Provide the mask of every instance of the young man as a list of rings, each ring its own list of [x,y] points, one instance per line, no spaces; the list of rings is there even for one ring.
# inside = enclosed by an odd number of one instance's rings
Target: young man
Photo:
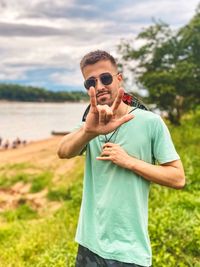
[[[85,55],[80,64],[82,73],[85,80],[84,84],[90,97],[90,109],[85,121],[79,129],[63,137],[59,147],[58,154],[60,158],[69,158],[79,155],[86,149],[86,159],[82,203],[76,236],[76,240],[79,244],[76,267],[100,267],[151,266],[151,251],[148,233],[148,201],[149,187],[151,182],[177,189],[181,189],[185,183],[184,171],[179,157],[175,149],[166,125],[159,116],[149,111],[131,107],[122,101],[124,91],[121,87],[122,75],[118,72],[116,63],[113,57],[106,52],[98,50]],[[154,165],[154,159],[160,164]]]

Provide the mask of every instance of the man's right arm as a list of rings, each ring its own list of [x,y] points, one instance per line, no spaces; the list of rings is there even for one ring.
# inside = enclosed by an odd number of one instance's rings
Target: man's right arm
[[[59,145],[57,155],[61,158],[66,158],[68,159],[76,156],[80,154],[82,150],[83,150],[90,140],[91,140],[96,136],[93,134],[87,133],[84,128],[83,125],[81,128],[76,131],[66,135],[66,136],[63,137]]]

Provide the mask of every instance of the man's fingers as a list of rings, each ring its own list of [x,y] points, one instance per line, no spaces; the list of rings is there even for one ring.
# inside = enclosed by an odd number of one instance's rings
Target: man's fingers
[[[96,109],[97,105],[96,96],[95,92],[95,88],[94,87],[90,87],[89,92],[88,91],[90,98],[90,100],[91,108]]]
[[[108,142],[103,145],[103,149],[106,148],[111,148],[115,146],[116,146],[116,144],[109,142]]]
[[[99,113],[99,123],[104,124],[104,125],[108,123],[112,118],[113,117],[113,113],[110,107],[106,105],[100,106],[102,105],[97,105],[97,109]]]
[[[102,157],[105,156],[110,156],[111,152],[112,151],[107,150],[103,150],[100,156]]]
[[[104,156],[102,157],[100,156],[95,158],[98,160],[111,161],[111,158],[108,156]]]
[[[115,114],[117,109],[118,109],[119,106],[122,100],[124,94],[124,90],[121,88],[120,87],[116,98],[112,106],[113,113]]]
[[[106,123],[107,123],[111,120],[113,116],[113,112],[111,111],[107,111],[106,116]]]
[[[105,125],[106,123],[106,110],[102,109],[99,111],[99,124],[100,124],[103,125],[101,124]]]

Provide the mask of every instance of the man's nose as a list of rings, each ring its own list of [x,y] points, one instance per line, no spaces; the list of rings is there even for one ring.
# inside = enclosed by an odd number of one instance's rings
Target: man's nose
[[[106,88],[105,87],[104,85],[98,77],[96,80],[96,84],[95,89],[98,91]]]

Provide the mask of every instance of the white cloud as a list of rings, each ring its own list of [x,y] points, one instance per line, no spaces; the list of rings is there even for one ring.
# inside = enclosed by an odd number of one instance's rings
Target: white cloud
[[[169,0],[146,0],[136,1],[124,0],[120,5],[120,2],[112,1],[106,2],[102,1],[90,3],[90,1],[84,1],[85,5],[79,0],[57,0],[53,1],[47,0],[34,0],[30,1],[22,0],[0,0],[0,46],[1,58],[0,65],[1,71],[0,80],[14,80],[28,78],[31,84],[35,82],[28,75],[28,71],[33,70],[52,70],[49,76],[46,84],[54,82],[60,84],[69,85],[73,79],[73,84],[82,85],[82,78],[79,69],[79,63],[83,55],[91,50],[102,49],[108,50],[116,57],[116,46],[120,43],[120,39],[126,39],[133,38],[144,27],[152,23],[151,18],[162,19],[169,23],[174,27],[179,27],[187,23],[192,17],[199,1],[195,0],[188,1],[186,0],[175,1]]]
[[[74,70],[76,71],[71,72],[67,72],[63,73],[57,72],[51,75],[50,77],[51,81],[58,83],[62,85],[68,85],[79,86],[83,84],[83,78],[80,71]]]
[[[176,1],[172,0],[166,0],[156,1],[151,0],[149,1],[139,1],[131,6],[124,6],[115,14],[119,17],[123,17],[123,21],[135,21],[137,24],[137,21],[142,21],[147,24],[149,24],[149,20],[153,18],[159,19],[163,20],[168,23],[177,25],[188,22],[194,14],[196,8],[199,1],[197,0],[193,0],[189,1],[183,0]]]

